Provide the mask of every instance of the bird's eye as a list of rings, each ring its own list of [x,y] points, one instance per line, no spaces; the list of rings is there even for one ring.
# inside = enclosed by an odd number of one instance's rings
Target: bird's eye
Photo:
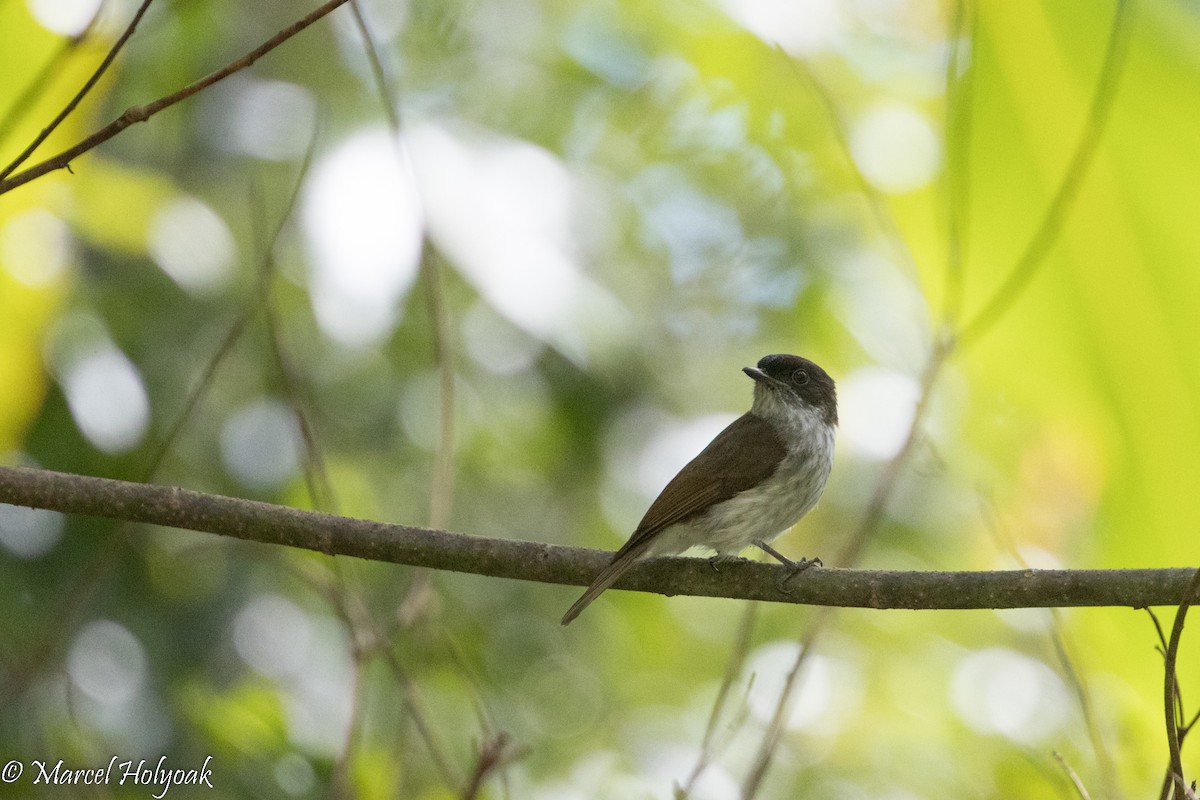
[[[810,377],[807,371],[803,369],[799,369],[794,372],[792,376],[793,382],[797,385],[804,385],[808,383],[810,379]]]

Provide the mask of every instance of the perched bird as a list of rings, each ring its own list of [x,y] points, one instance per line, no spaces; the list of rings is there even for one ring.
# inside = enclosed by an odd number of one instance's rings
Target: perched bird
[[[729,425],[666,485],[628,540],[562,618],[562,625],[568,624],[637,561],[652,556],[678,554],[696,545],[714,550],[717,558],[732,558],[749,545],[756,545],[787,565],[800,568],[812,562],[792,562],[768,544],[798,521],[818,503],[832,466],[835,428],[838,422],[835,383],[825,371],[812,361],[795,355],[773,354],[742,370],[755,381],[752,409]]]

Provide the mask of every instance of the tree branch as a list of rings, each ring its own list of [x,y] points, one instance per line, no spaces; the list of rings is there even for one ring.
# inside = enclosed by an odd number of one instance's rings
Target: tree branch
[[[143,0],[132,20],[84,85],[60,112],[9,165],[0,171],[0,181],[7,177],[31,156],[34,151],[40,146],[77,107],[105,73],[123,47],[132,36],[150,4],[154,0]]]
[[[545,583],[586,586],[609,561],[609,552],[516,540],[491,539],[450,532],[343,517],[181,489],[19,467],[0,467],[0,502],[68,513],[161,525],[223,535],[239,539],[412,566]],[[1195,573],[1195,568],[1095,570],[1045,570],[900,572],[827,568],[809,570],[784,591],[778,585],[789,569],[781,565],[739,560],[714,570],[705,559],[671,557],[651,560],[635,566],[616,584],[616,588],[672,595],[679,594],[841,607],[913,609],[974,609],[1043,607],[1176,605]]]
[[[324,4],[293,24],[283,29],[241,58],[177,91],[145,105],[131,107],[115,120],[72,147],[27,169],[0,180],[0,195],[48,173],[68,167],[72,160],[114,137],[130,126],[145,121],[160,111],[191,97],[229,76],[252,65],[260,58],[349,0],[329,0]]]

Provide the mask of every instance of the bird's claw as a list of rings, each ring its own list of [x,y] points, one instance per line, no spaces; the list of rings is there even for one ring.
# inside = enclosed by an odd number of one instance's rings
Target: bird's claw
[[[786,585],[798,574],[814,566],[823,566],[821,559],[817,558],[810,559],[802,558],[797,562],[783,555],[764,541],[756,541],[754,544],[790,569],[788,574],[781,578],[777,585],[778,590],[786,594],[790,593]]]
[[[824,566],[820,558],[807,559],[802,557],[799,561],[790,561],[789,565],[790,571],[785,575],[781,577],[777,584],[777,589],[784,594],[790,594],[790,590],[786,585],[800,573],[814,566]]]

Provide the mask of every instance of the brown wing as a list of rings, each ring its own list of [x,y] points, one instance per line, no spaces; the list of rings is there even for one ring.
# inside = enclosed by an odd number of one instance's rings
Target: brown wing
[[[671,480],[652,504],[627,543],[618,551],[614,559],[627,551],[641,548],[660,532],[705,510],[711,506],[755,486],[771,474],[785,454],[786,448],[772,426],[761,418],[747,412],[728,426]]]
[[[648,510],[632,536],[614,555],[612,560],[562,618],[561,624],[567,625],[598,596],[608,588],[644,554],[656,535],[673,525],[685,521],[709,507],[759,483],[771,473],[785,454],[785,447],[772,427],[757,416],[747,413],[729,425],[670,481]]]

